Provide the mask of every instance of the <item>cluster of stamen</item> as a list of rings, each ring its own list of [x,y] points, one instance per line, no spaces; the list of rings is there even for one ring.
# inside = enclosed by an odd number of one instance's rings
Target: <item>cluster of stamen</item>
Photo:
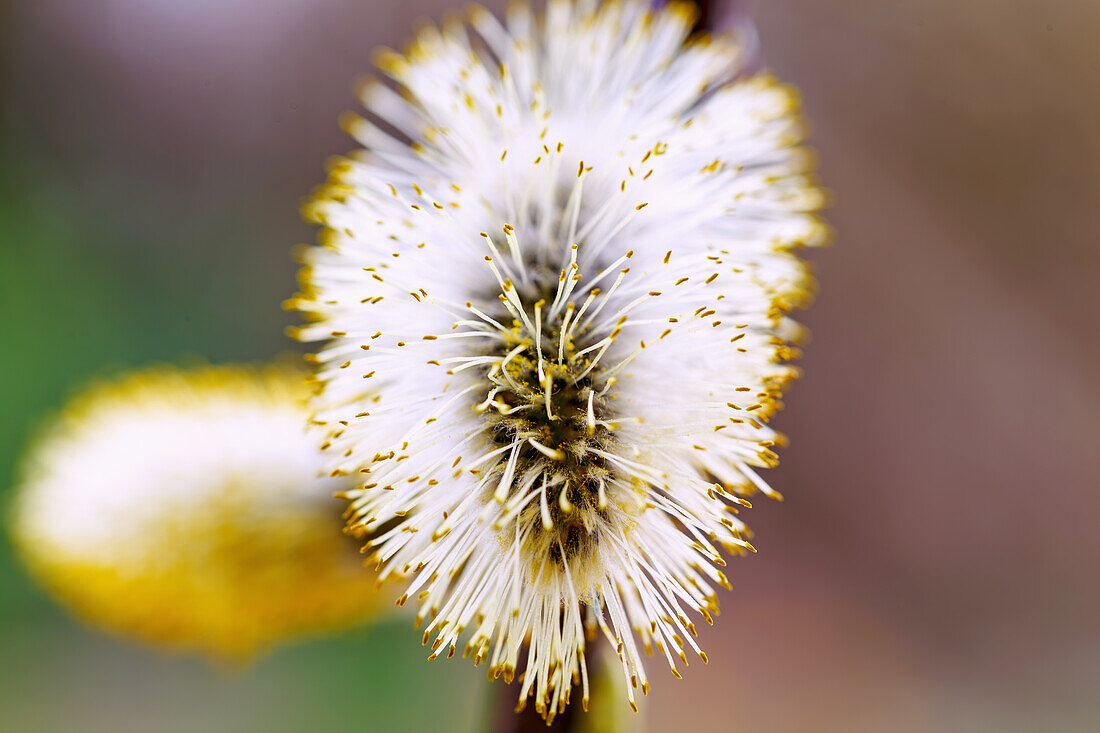
[[[600,453],[612,450],[614,423],[608,420],[610,391],[615,379],[606,377],[576,343],[585,339],[569,327],[576,310],[571,302],[556,315],[541,298],[533,306],[535,336],[531,337],[520,320],[499,344],[500,358],[487,372],[488,392],[475,409],[485,415],[492,440],[510,452],[509,459],[500,466],[501,478],[493,498],[504,507],[496,521],[498,528],[514,518],[535,531],[527,532],[533,557],[559,559],[562,552],[572,557],[584,557],[594,529],[594,517],[607,511],[610,471]]]

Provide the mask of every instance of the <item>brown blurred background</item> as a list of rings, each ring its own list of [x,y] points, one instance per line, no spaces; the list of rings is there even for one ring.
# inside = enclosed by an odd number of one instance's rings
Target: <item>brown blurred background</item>
[[[1100,248],[1100,4],[1092,0],[764,0],[737,4],[756,20],[768,67],[802,89],[825,184],[835,192],[836,246],[814,255],[823,292],[804,318],[816,335],[778,425],[794,439],[770,481],[788,497],[783,505],[759,502],[749,514],[760,555],[735,562],[720,624],[705,633],[711,664],[678,683],[657,669],[645,719],[647,730],[830,731],[1080,731],[1100,729],[1100,419]],[[287,348],[278,302],[294,288],[289,248],[313,236],[297,215],[297,200],[322,179],[321,160],[352,147],[334,123],[377,44],[400,45],[419,17],[439,18],[448,0],[97,0],[10,1],[0,7],[0,303],[7,345],[0,348],[0,486],[10,485],[16,457],[38,420],[79,383],[106,370],[198,353],[215,360],[264,358]],[[428,665],[405,622],[278,652],[251,671],[226,674],[126,647],[78,628],[24,580],[5,549],[0,559],[0,730],[198,730],[408,729],[439,726],[479,729],[480,674],[459,663]]]

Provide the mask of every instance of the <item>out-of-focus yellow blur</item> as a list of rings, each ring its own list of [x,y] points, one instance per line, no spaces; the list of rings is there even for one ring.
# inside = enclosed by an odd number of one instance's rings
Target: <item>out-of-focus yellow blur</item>
[[[16,490],[11,532],[29,571],[60,600],[90,623],[155,646],[203,654],[217,661],[245,661],[274,644],[299,636],[351,628],[377,615],[382,597],[376,577],[363,567],[355,542],[341,533],[340,509],[332,494],[348,486],[347,481],[326,476],[315,438],[306,432],[308,388],[305,371],[285,364],[264,367],[208,366],[184,370],[167,367],[147,368],[89,388],[44,428],[22,464],[22,483]]]

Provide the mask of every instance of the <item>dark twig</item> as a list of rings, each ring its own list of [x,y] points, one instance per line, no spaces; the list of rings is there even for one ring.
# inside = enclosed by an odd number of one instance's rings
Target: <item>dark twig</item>
[[[535,733],[543,731],[554,733],[576,733],[582,730],[588,730],[584,723],[585,712],[581,709],[580,690],[574,687],[574,700],[564,710],[560,710],[549,727],[537,711],[531,698],[522,713],[514,712],[517,701],[519,683],[511,685],[497,684],[496,696],[493,709],[490,714],[493,733]],[[602,638],[594,637],[588,640],[586,658],[589,671],[594,684],[601,671],[603,656],[607,651]]]
[[[551,725],[547,726],[543,718],[536,710],[534,705],[531,701],[520,714],[513,711],[517,702],[517,685],[509,685],[497,684],[500,688],[497,692],[496,708],[492,714],[494,719],[492,730],[496,733],[540,733],[546,731],[561,733],[576,731],[579,725],[578,720],[583,713],[576,702],[567,707],[555,717]]]
[[[696,31],[712,31],[714,28],[714,24],[717,15],[719,3],[714,0],[696,0],[699,7],[699,17],[696,26]]]

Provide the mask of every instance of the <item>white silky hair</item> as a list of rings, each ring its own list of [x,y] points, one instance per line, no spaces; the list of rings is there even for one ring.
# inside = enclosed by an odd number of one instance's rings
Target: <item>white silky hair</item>
[[[380,54],[379,65],[390,80],[369,83],[361,95],[369,117],[346,122],[363,149],[333,163],[330,181],[307,206],[306,215],[325,226],[320,245],[303,252],[303,290],[290,304],[310,316],[299,337],[325,343],[315,356],[320,386],[313,422],[328,432],[324,445],[332,473],[361,477],[348,495],[351,526],[366,535],[382,576],[408,579],[400,604],[415,595],[433,656],[463,651],[507,680],[526,669],[519,697],[550,718],[566,705],[575,684],[587,704],[586,635],[601,628],[622,662],[630,705],[649,685],[638,648],[663,655],[675,675],[688,647],[701,656],[688,610],[710,621],[717,608],[714,585],[728,586],[720,551],[753,551],[736,509],[755,490],[778,496],[754,469],[775,464],[772,448],[784,439],[767,425],[796,369],[787,363],[803,330],[785,313],[807,303],[815,285],[796,248],[824,244],[829,230],[814,213],[824,202],[811,172],[795,93],[766,75],[739,75],[744,57],[736,39],[697,39],[685,44],[693,21],[685,3],[651,11],[648,2],[548,2],[544,15],[514,4],[503,25],[485,10],[422,32],[406,54]]]

